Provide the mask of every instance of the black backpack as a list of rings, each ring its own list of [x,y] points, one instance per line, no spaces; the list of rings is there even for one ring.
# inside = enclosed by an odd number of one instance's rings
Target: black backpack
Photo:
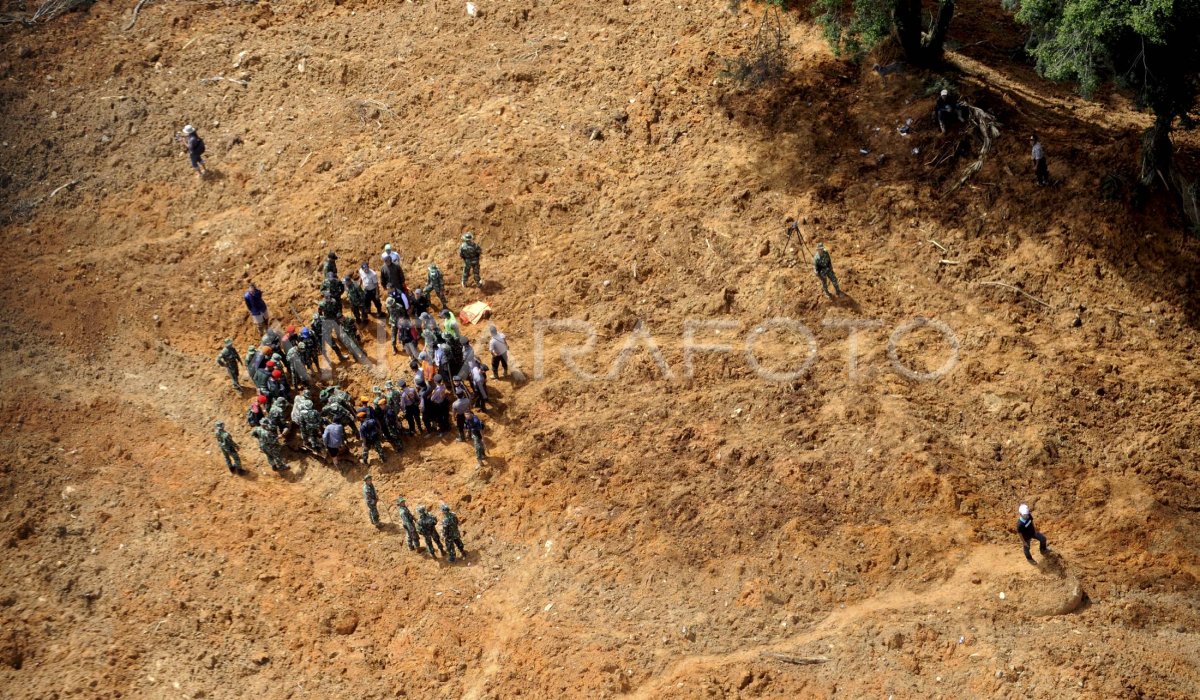
[[[205,154],[206,147],[202,138],[197,135],[193,135],[192,140],[191,149],[197,156]]]

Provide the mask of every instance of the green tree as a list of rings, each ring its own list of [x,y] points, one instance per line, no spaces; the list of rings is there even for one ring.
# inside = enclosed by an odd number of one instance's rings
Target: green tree
[[[1036,60],[1039,72],[1050,79],[1076,82],[1084,96],[1090,96],[1102,86],[1110,82],[1132,94],[1137,106],[1152,110],[1156,121],[1143,137],[1142,174],[1143,184],[1151,185],[1158,175],[1170,185],[1173,148],[1170,135],[1177,118],[1190,127],[1193,123],[1189,113],[1196,108],[1200,76],[1200,0],[1005,0],[1011,9],[1016,8],[1016,18],[1031,29],[1028,48]]]
[[[933,66],[940,64],[943,58],[945,41],[955,8],[955,0],[938,0],[930,5],[937,8],[928,30],[924,27],[923,14],[925,3],[921,0],[816,0],[813,5],[814,14],[835,53],[858,59],[894,34],[908,62],[916,65]]]

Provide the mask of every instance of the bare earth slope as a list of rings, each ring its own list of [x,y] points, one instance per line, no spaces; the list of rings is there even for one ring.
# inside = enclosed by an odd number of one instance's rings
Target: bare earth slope
[[[1136,213],[1097,198],[1099,177],[1132,161],[1137,138],[1057,91],[1040,103],[1026,72],[993,93],[966,76],[961,90],[1002,119],[997,153],[966,188],[941,197],[969,156],[927,166],[954,143],[931,128],[920,75],[887,82],[829,56],[812,26],[788,22],[793,74],[770,92],[745,93],[721,80],[722,57],[738,54],[757,30],[755,7],[730,15],[724,3],[522,1],[490,5],[473,21],[457,2],[148,3],[129,32],[129,7],[103,1],[38,29],[0,28],[0,171],[4,277],[0,284],[0,408],[6,444],[0,477],[0,696],[16,698],[207,697],[889,697],[1200,697],[1200,563],[1196,242],[1182,236],[1163,201]],[[410,554],[394,526],[375,532],[361,505],[361,466],[341,474],[296,453],[288,479],[270,473],[243,425],[244,403],[212,361],[223,337],[255,341],[239,295],[252,277],[284,320],[312,315],[318,259],[331,247],[350,265],[388,243],[396,244],[412,277],[435,259],[447,273],[453,303],[487,299],[529,381],[494,383],[501,408],[490,420],[491,473],[477,473],[467,445],[423,439],[373,471],[391,523],[393,498],[456,505],[470,555],[466,566],[447,566]],[[759,379],[740,350],[756,325],[781,316],[805,323],[818,347],[809,373],[789,382]],[[927,317],[946,323],[959,342],[957,363],[938,381],[913,381],[892,369],[887,339],[905,321]],[[602,374],[638,326],[655,338],[670,378],[642,344],[610,380],[582,381],[557,353],[584,336],[547,332],[541,378],[535,378],[535,333],[545,319],[587,321],[600,334],[583,367]],[[826,240],[849,299],[835,305],[822,298],[803,248],[782,238],[784,216],[805,215],[806,246]],[[1019,501],[1030,502],[1056,553],[1030,567],[1012,530]],[[900,339],[896,358],[922,372],[953,358],[943,337],[926,329]],[[485,293],[457,287],[456,238],[472,228],[484,244]],[[207,140],[212,177],[197,182],[170,134],[190,121]],[[214,419],[231,424],[254,476],[230,478],[211,438]],[[700,331],[697,342],[732,342],[738,352],[684,357],[687,320],[732,320],[723,336]],[[809,346],[797,334],[765,333],[759,355],[774,369],[803,360]],[[1043,132],[1057,186],[1032,189],[1024,133]],[[338,368],[358,392],[408,371],[385,352],[378,366]],[[845,320],[879,321],[861,332],[852,372]],[[895,132],[907,116],[917,121],[910,138]]]

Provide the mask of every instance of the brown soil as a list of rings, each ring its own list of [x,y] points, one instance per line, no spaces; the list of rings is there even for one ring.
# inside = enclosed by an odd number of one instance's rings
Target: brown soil
[[[962,93],[1000,116],[1002,136],[984,170],[954,195],[942,195],[970,159],[968,141],[947,163],[925,165],[955,145],[931,127],[923,75],[904,73],[882,85],[871,71],[832,60],[813,27],[789,21],[793,74],[767,91],[741,92],[719,76],[756,30],[756,7],[729,14],[724,3],[488,1],[473,21],[458,2],[148,3],[127,32],[131,2],[103,3],[35,29],[0,29],[0,124],[3,224],[0,409],[6,434],[0,509],[0,695],[13,698],[228,697],[1129,697],[1200,697],[1200,546],[1197,246],[1164,199],[1137,210],[1098,198],[1100,177],[1133,164],[1140,118],[1114,99],[1091,105],[1005,61],[989,18],[962,12]],[[530,381],[494,383],[502,407],[490,420],[491,475],[478,474],[465,444],[421,440],[374,474],[391,524],[393,498],[456,504],[470,556],[464,567],[410,555],[394,525],[375,532],[361,504],[361,467],[342,474],[295,452],[288,479],[270,473],[240,420],[244,407],[212,360],[223,337],[254,341],[239,294],[253,277],[278,315],[312,315],[317,261],[331,247],[348,263],[396,243],[411,276],[435,259],[455,283],[457,234],[471,227],[486,248],[484,294],[451,285],[452,302],[487,298]],[[740,355],[701,355],[685,378],[682,348],[686,319],[734,318],[746,332],[771,317],[797,318],[813,330],[820,350],[809,374],[786,384],[757,379]],[[549,335],[544,378],[532,379],[535,321],[572,318],[590,321],[602,334],[586,367],[601,372],[642,320],[675,375],[665,380],[643,350],[610,382],[587,383],[567,372],[555,351],[579,338]],[[939,318],[961,341],[961,361],[938,382],[911,382],[889,369],[887,336],[915,317]],[[783,220],[800,211],[807,242],[827,240],[849,301],[827,303]],[[1055,552],[1036,568],[1024,562],[1013,526],[1020,501],[1030,502]],[[212,176],[197,182],[170,134],[189,121],[206,137]],[[212,420],[232,425],[253,476],[230,478],[211,439]],[[1031,187],[1025,133],[1036,128],[1046,140],[1055,188]],[[917,334],[898,349],[906,363],[937,367],[948,352],[936,334]],[[823,323],[850,318],[881,321],[861,334],[857,376],[848,374],[846,331]],[[382,379],[364,367],[339,367],[339,376],[361,391]],[[776,341],[774,363],[805,354]],[[906,116],[917,119],[912,137],[895,133]]]

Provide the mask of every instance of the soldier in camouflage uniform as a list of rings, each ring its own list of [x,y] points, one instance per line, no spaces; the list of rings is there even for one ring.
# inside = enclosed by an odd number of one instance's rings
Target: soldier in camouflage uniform
[[[306,403],[302,405],[299,396],[296,405],[300,409],[297,422],[306,447],[310,450],[319,455],[323,454],[323,438],[324,424],[312,401],[305,398]]]
[[[484,426],[483,422],[472,412],[467,412],[464,419],[464,426],[473,444],[477,459],[477,465],[483,468],[487,456],[482,433]]]
[[[369,475],[364,476],[363,493],[367,507],[370,521],[377,529],[381,526],[377,505],[378,501],[378,496],[372,481],[372,477]]]
[[[378,421],[368,411],[360,411],[357,415],[361,422],[359,426],[359,434],[362,444],[362,451],[361,462],[365,465],[369,463],[369,451],[373,449],[378,455],[381,463],[387,461],[382,446],[382,429]]]
[[[350,308],[355,319],[359,323],[367,323],[369,308],[366,293],[358,281],[348,274],[344,277],[343,282],[347,291],[347,296]]]
[[[287,351],[287,358],[286,360],[290,375],[297,386],[310,383],[310,379],[305,366],[304,351],[304,341],[300,341],[292,345]]]
[[[217,443],[222,453],[228,468],[231,474],[245,474],[246,472],[242,467],[238,451],[238,446],[230,434],[225,430],[225,426],[223,422],[217,421],[215,428],[215,434]]]
[[[424,293],[428,295],[432,292],[436,293],[443,309],[448,308],[448,304],[445,297],[444,288],[444,279],[442,273],[435,263],[428,266],[427,279],[427,283],[424,289]]]
[[[331,422],[337,422],[350,430],[353,434],[358,435],[358,430],[354,414],[351,410],[349,395],[339,389],[329,395],[322,413],[325,418]]]
[[[459,522],[457,516],[452,512],[447,504],[443,503],[441,509],[443,515],[442,524],[442,533],[448,552],[448,560],[453,563],[456,559],[455,551],[456,547],[464,558],[466,554],[461,538],[459,527]]]
[[[406,534],[406,544],[411,551],[419,551],[420,544],[417,532],[416,522],[411,512],[407,507],[405,498],[399,497],[396,502],[398,508],[400,520]]]
[[[323,279],[325,277],[332,272],[336,277],[337,271],[337,263],[338,257],[335,252],[329,251],[321,266],[320,272]]]
[[[402,303],[393,296],[389,295],[385,301],[385,305],[387,313],[387,330],[390,337],[392,349],[394,353],[400,353],[397,344],[398,340],[403,342],[404,338],[400,334],[400,326],[402,321],[407,320],[406,312]]]
[[[437,524],[436,518],[430,514],[425,506],[418,506],[418,519],[417,524],[418,532],[424,537],[426,548],[430,556],[437,558],[434,549],[434,544],[436,544],[438,550],[445,556],[446,552],[436,528]]]
[[[235,390],[240,392],[241,388],[239,380],[239,364],[241,360],[233,346],[233,339],[225,339],[223,348],[215,360],[217,364],[225,368],[229,374],[232,383]]]
[[[482,248],[476,243],[472,232],[465,232],[462,237],[462,242],[459,249],[459,254],[463,261],[462,286],[467,288],[469,276],[473,273],[475,286],[481,287],[480,266],[480,259],[482,255]]]
[[[318,345],[318,340],[313,335],[311,330],[306,327],[301,331],[300,336],[301,339],[299,343],[304,364],[307,369],[312,372],[317,372],[319,369],[319,363],[320,351]]]
[[[332,365],[325,348],[332,349],[340,362],[345,362],[346,358],[338,341],[342,334],[338,320],[340,316],[326,316],[326,313],[340,313],[340,306],[333,302],[331,297],[325,297],[319,305],[317,313],[313,317],[312,324],[313,332],[317,334],[321,353],[327,362]]]
[[[267,429],[277,436],[283,437],[288,433],[290,426],[288,420],[287,403],[287,399],[283,397],[279,397],[274,400],[266,416],[262,421],[261,426]]]
[[[341,339],[343,343],[348,344],[348,348],[352,355],[358,356],[361,352],[362,342],[360,334],[355,320],[349,314],[341,317],[341,327],[344,334]]]
[[[832,298],[832,296],[829,291],[827,282],[831,281],[838,296],[844,295],[839,285],[838,280],[833,270],[831,259],[823,243],[818,242],[816,246],[816,253],[814,256],[814,269],[821,282],[823,290],[826,296]]]
[[[341,297],[346,291],[345,286],[341,280],[339,280],[335,273],[326,273],[325,277],[320,286],[320,292],[324,295],[329,295],[340,301]]]
[[[260,448],[266,458],[273,471],[287,471],[289,467],[284,460],[281,447],[276,433],[261,425],[250,430],[251,435],[257,439]]]

